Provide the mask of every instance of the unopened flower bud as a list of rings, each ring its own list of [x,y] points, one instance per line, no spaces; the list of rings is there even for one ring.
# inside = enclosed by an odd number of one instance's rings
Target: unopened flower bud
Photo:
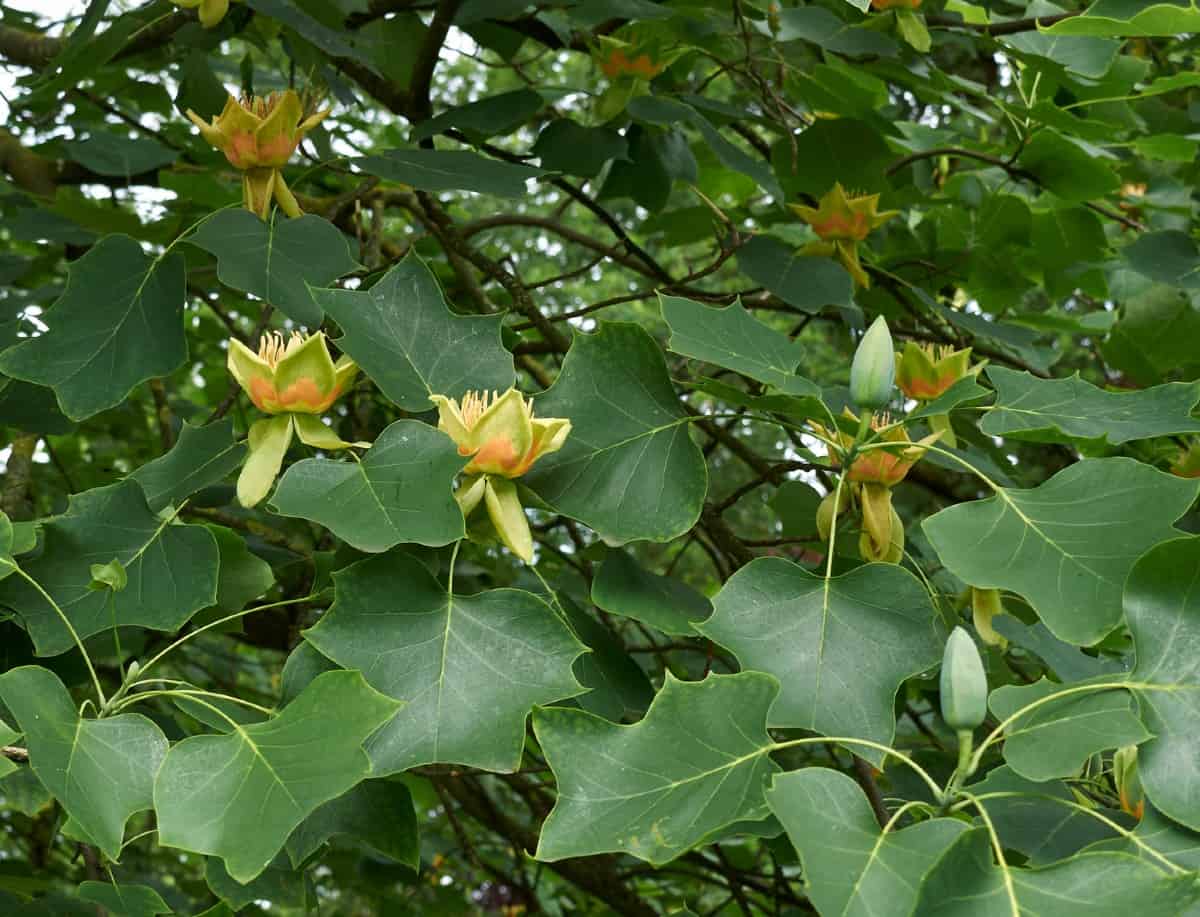
[[[987,681],[981,657],[970,635],[962,627],[955,627],[948,640],[944,651],[940,680],[940,701],[942,716],[947,725],[957,731],[971,731],[978,727],[985,718],[987,710]]]
[[[1136,745],[1123,746],[1114,753],[1112,764],[1113,779],[1119,795],[1122,810],[1140,820],[1144,814],[1144,795],[1138,771],[1138,750]]]
[[[885,319],[879,315],[868,329],[859,344],[853,359],[850,376],[850,395],[855,404],[861,409],[873,411],[884,407],[891,398],[895,379],[895,354],[891,336]]]

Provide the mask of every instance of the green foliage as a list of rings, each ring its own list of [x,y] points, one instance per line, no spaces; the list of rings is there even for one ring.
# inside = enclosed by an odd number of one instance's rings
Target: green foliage
[[[1082,2],[523,0],[96,0],[0,5],[5,126],[0,135],[0,910],[6,914],[553,915],[1164,915],[1200,909],[1200,513],[1200,241],[1197,232],[1198,10],[1182,0]],[[893,382],[893,352],[929,347],[929,371]]]

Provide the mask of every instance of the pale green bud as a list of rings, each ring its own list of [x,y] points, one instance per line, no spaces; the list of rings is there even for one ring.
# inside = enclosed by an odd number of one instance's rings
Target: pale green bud
[[[981,658],[974,642],[968,633],[961,627],[955,627],[945,647],[940,678],[940,699],[942,716],[947,725],[957,731],[970,731],[978,727],[985,719],[987,708],[987,681]]]
[[[891,397],[895,379],[895,354],[892,339],[885,319],[880,315],[870,326],[860,342],[853,359],[850,376],[850,397],[860,409],[874,411],[884,407]]]

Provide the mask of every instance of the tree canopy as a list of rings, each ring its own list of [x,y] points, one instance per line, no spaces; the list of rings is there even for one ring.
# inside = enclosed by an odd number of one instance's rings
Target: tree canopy
[[[0,3],[5,121],[0,144],[0,911],[12,915],[447,914],[792,915],[1178,915],[1200,908],[1200,607],[1195,584],[1200,566],[1200,258],[1196,230],[1200,10],[1185,0],[549,0],[92,0],[64,5]]]

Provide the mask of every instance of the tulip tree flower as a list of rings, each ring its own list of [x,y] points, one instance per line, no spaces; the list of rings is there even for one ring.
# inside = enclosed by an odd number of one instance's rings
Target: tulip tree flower
[[[305,444],[328,451],[353,447],[366,448],[370,443],[349,443],[342,440],[316,416],[326,411],[347,388],[358,371],[357,365],[345,354],[334,363],[329,353],[324,333],[306,336],[294,331],[286,341],[281,333],[273,332],[262,336],[257,354],[236,339],[230,341],[227,364],[230,372],[258,409],[273,416],[256,422],[250,427],[248,439],[249,452],[238,481],[238,500],[246,507],[254,506],[264,498],[278,474],[294,432]]]
[[[819,200],[817,208],[796,204],[788,205],[790,209],[813,229],[821,241],[809,244],[801,249],[801,254],[836,257],[851,275],[858,287],[869,288],[869,278],[862,266],[858,254],[858,244],[866,239],[870,232],[898,214],[898,210],[879,212],[877,208],[880,195],[848,195],[839,182]]]
[[[927,402],[935,400],[952,387],[958,381],[969,376],[977,376],[986,364],[986,359],[971,367],[971,347],[957,350],[945,345],[934,347],[928,344],[919,345],[908,340],[902,353],[897,353],[896,384],[907,397],[918,401]],[[942,432],[946,443],[955,447],[956,442],[947,413],[929,416],[930,425],[933,429]]]
[[[456,494],[465,517],[469,517],[482,502],[498,537],[512,552],[526,562],[532,560],[532,536],[513,479],[525,474],[539,458],[561,448],[571,429],[570,420],[560,418],[534,418],[532,405],[517,389],[511,388],[503,393],[467,392],[460,401],[440,395],[430,395],[439,412],[438,427],[456,442],[460,456],[472,456]]]
[[[186,9],[198,8],[198,13],[201,24],[206,28],[212,28],[219,24],[228,11],[229,5],[236,0],[170,0],[174,5]]]
[[[904,539],[902,522],[892,506],[891,490],[904,479],[908,472],[930,446],[940,438],[941,432],[935,432],[913,444],[903,426],[891,424],[887,414],[871,416],[869,428],[879,434],[881,442],[895,445],[859,452],[850,464],[845,478],[851,483],[862,514],[863,534],[859,544],[864,558],[871,561],[898,562],[903,553]],[[816,432],[835,444],[830,450],[831,467],[841,468],[843,455],[853,448],[857,437],[836,428],[831,430],[816,422],[811,422]],[[829,517],[832,513],[832,504],[828,496],[817,512],[818,529],[825,539],[830,526]],[[843,413],[857,425],[860,420],[847,408]]]
[[[223,152],[229,163],[243,172],[243,201],[245,207],[263,219],[267,217],[272,197],[289,217],[298,217],[303,213],[280,172],[307,133],[328,115],[329,109],[308,113],[294,89],[263,97],[246,97],[240,100],[230,95],[221,114],[208,123],[189,108],[187,115],[208,142]]]

